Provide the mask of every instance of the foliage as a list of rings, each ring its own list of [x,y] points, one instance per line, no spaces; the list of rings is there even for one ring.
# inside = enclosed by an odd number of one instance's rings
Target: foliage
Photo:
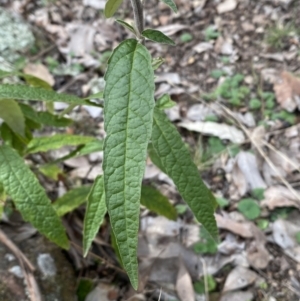
[[[200,241],[193,245],[193,249],[195,253],[200,254],[214,254],[217,252],[218,248],[216,241],[213,239],[212,238],[205,228],[201,228],[200,233]]]
[[[214,216],[214,211],[217,206],[215,198],[203,182],[186,146],[176,128],[168,119],[162,109],[173,107],[174,103],[167,94],[154,101],[154,71],[164,60],[160,58],[153,59],[144,44],[145,39],[169,45],[176,45],[171,39],[161,32],[153,29],[144,29],[143,4],[141,0],[131,0],[134,15],[135,25],[131,25],[122,20],[116,21],[137,36],[136,39],[129,39],[122,42],[114,50],[109,58],[105,75],[105,92],[85,98],[54,92],[47,83],[35,77],[16,72],[0,71],[0,78],[17,76],[24,80],[26,84],[9,85],[0,83],[0,116],[4,121],[0,128],[0,171],[1,201],[6,199],[6,194],[13,200],[16,207],[27,221],[31,222],[38,230],[52,241],[66,249],[70,245],[61,221],[61,217],[87,201],[83,235],[83,248],[86,255],[108,211],[112,232],[112,242],[121,264],[127,272],[133,287],[137,290],[138,282],[137,241],[139,224],[140,203],[159,214],[175,220],[178,213],[165,197],[151,187],[141,187],[148,154],[154,163],[173,180],[183,198],[203,227],[202,244],[198,246],[199,251],[211,253],[216,249],[217,227]],[[45,126],[65,127],[71,124],[73,120],[55,114],[50,110],[39,112],[31,107],[31,101],[43,101],[48,109],[57,101],[69,104],[65,112],[70,112],[75,106],[86,105],[102,107],[102,103],[90,101],[104,97],[104,124],[106,135],[104,143],[93,137],[59,134],[47,137],[33,137],[34,131]],[[84,155],[100,150],[104,150],[103,169],[103,176],[98,176],[92,186],[75,187],[51,204],[35,173],[41,173],[55,180],[65,175],[57,164],[70,158]],[[29,166],[24,159],[31,158],[32,154],[47,152],[67,145],[75,148],[67,155],[41,166]],[[243,79],[239,76],[232,79],[217,94],[228,99],[239,99],[248,93],[238,87]],[[105,8],[105,17],[112,17],[122,3],[122,0],[107,0]],[[56,61],[48,58],[47,63],[53,70],[59,68]],[[161,0],[176,12],[176,4],[171,0]],[[217,33],[210,29],[206,33],[208,38],[217,38]],[[213,142],[210,148],[221,149],[219,142]],[[226,89],[231,90],[230,95],[226,95]]]
[[[247,219],[252,220],[253,220],[259,217],[260,215],[260,208],[256,201],[252,199],[248,198],[249,199],[242,199],[238,204],[238,209]]]
[[[234,106],[240,106],[244,104],[245,99],[250,93],[250,92],[249,88],[243,85],[244,76],[241,74],[237,74],[232,77],[228,77],[219,87],[217,87],[215,91],[209,94],[204,95],[205,100],[215,100],[219,98],[222,98],[228,101],[228,103]]]
[[[267,44],[277,50],[283,50],[287,41],[287,39],[291,37],[292,36],[296,36],[300,33],[299,32],[295,27],[293,24],[288,24],[280,25],[282,24],[277,24],[274,26],[269,28],[267,32],[266,33],[266,40]]]
[[[215,290],[217,285],[216,281],[215,280],[212,275],[207,275],[206,274],[205,279],[203,279],[194,283],[194,288],[195,292],[202,295],[206,293],[205,284],[205,280],[207,283],[207,288],[208,292],[211,292]]]

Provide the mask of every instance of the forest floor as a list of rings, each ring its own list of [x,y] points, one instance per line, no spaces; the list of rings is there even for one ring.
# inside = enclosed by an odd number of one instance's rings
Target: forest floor
[[[115,254],[111,243],[108,219],[101,228],[89,255],[83,259],[81,249],[84,205],[63,217],[72,246],[64,259],[73,266],[78,301],[109,300],[172,300],[191,301],[195,300],[228,301],[300,301],[300,76],[300,0],[177,0],[178,13],[174,14],[162,1],[145,0],[146,27],[159,29],[176,42],[175,47],[145,42],[153,57],[162,57],[166,62],[156,70],[156,98],[166,93],[177,103],[165,112],[177,127],[187,145],[204,181],[216,196],[219,206],[215,214],[220,233],[220,243],[216,245],[194,219],[192,213],[178,194],[172,181],[148,160],[144,182],[153,186],[166,196],[177,210],[178,218],[173,222],[142,207],[141,216],[138,256],[140,264],[140,284],[138,293],[132,290]],[[84,96],[103,90],[106,64],[112,50],[123,40],[133,36],[112,19],[105,19],[103,13],[105,0],[68,0],[12,1],[0,0],[1,8],[19,15],[30,25],[35,39],[26,54],[19,54],[17,58],[5,58],[1,65],[41,77],[57,91]],[[47,191],[52,200],[62,196],[68,188],[91,183],[102,170],[101,165],[103,154],[99,152],[88,156],[71,159],[60,165],[69,184],[44,179]],[[68,114],[76,121],[71,127],[58,130],[62,132],[91,135],[103,139],[104,133],[102,108],[78,107]],[[125,0],[116,16],[131,23],[132,17],[129,0]],[[17,232],[27,233],[16,244],[24,250],[24,240],[37,234],[27,225]],[[47,155],[48,161],[66,154],[65,148]],[[54,110],[60,113],[65,107],[62,103],[55,103]],[[6,225],[6,235],[14,241],[13,230]],[[46,128],[44,133],[54,132],[52,128]]]

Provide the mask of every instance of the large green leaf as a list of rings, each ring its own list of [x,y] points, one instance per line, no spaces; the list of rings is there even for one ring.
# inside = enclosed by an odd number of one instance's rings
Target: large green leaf
[[[25,132],[25,119],[20,108],[15,100],[1,99],[0,100],[0,118],[4,120],[11,129],[16,133],[22,136],[24,136]]]
[[[134,288],[137,289],[138,283],[137,246],[137,238],[139,223],[141,184],[144,173],[148,142],[151,136],[154,101],[154,75],[151,64],[151,58],[147,49],[135,40],[130,39],[123,42],[116,48],[109,61],[108,69],[105,76],[106,84],[104,95],[105,104],[104,109],[106,137],[104,147],[104,160],[103,165],[106,202],[112,226],[120,252],[122,261]]]
[[[174,220],[176,220],[177,216],[177,213],[175,207],[169,202],[168,198],[163,195],[156,189],[150,186],[142,186],[141,195],[141,204],[148,208],[150,210],[169,219]]]
[[[58,216],[62,216],[69,212],[73,211],[75,209],[81,205],[85,202],[92,187],[88,186],[82,186],[70,190],[61,197],[56,200],[53,205],[53,207],[58,215]]]
[[[163,2],[167,5],[176,13],[178,12],[177,7],[174,1],[172,0],[160,0]]]
[[[155,42],[159,43],[166,44],[174,46],[175,44],[175,42],[167,36],[161,32],[157,30],[151,29],[147,29],[142,32],[142,36],[143,36]]]
[[[212,193],[205,185],[201,179],[196,166],[192,160],[188,149],[187,149],[175,127],[168,119],[166,115],[162,111],[155,107],[154,112],[154,116],[152,136],[152,145],[159,158],[164,170],[173,180],[180,194],[190,207],[198,221],[199,221],[214,238],[217,238],[218,232],[214,215],[215,199]]]
[[[106,3],[104,13],[106,18],[108,18],[112,17],[119,7],[122,4],[123,0],[108,0]]]
[[[75,146],[88,143],[96,139],[93,137],[75,135],[63,134],[55,134],[57,135],[42,137],[38,137],[34,138],[28,143],[27,153],[47,152],[47,151],[56,149],[60,148],[64,146]]]
[[[21,213],[23,217],[26,221],[31,222],[34,227],[49,239],[65,249],[69,249],[69,243],[62,224],[44,190],[39,183],[37,179],[21,157],[11,148],[3,144],[0,148],[0,181],[8,195],[12,198],[17,208]]]
[[[0,84],[0,99],[11,99],[30,100],[50,102],[63,102],[76,105],[84,105],[99,106],[99,105],[86,99],[82,99],[78,97],[72,95],[62,94],[44,88],[38,87],[32,87],[25,85],[21,85],[13,84],[15,85],[7,84]]]
[[[94,238],[95,238],[103,221],[105,215],[107,211],[105,200],[104,185],[102,176],[98,176],[95,181],[88,198],[85,217],[84,221],[83,238],[83,248],[84,256],[86,256]]]

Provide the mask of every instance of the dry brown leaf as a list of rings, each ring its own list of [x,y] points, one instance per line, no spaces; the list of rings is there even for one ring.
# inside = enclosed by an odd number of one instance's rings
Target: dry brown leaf
[[[228,276],[224,285],[223,292],[225,292],[240,289],[246,287],[250,285],[255,281],[257,277],[256,273],[246,268],[241,266],[237,266],[230,272]]]
[[[223,123],[207,122],[199,122],[201,121],[195,122],[185,121],[178,124],[178,125],[191,131],[194,131],[209,135],[215,136],[220,138],[221,139],[226,139],[238,144],[242,143],[245,141],[245,137],[242,131],[233,126],[229,126],[229,125]]]
[[[270,257],[269,253],[263,244],[261,244],[257,241],[253,241],[250,246],[247,250],[247,259],[250,265],[255,268],[258,269],[263,269],[267,267],[269,263]]]
[[[181,301],[195,301],[195,296],[191,277],[188,272],[186,268],[182,259],[180,257],[179,262],[179,269],[176,282],[176,290],[179,297]]]
[[[283,186],[272,186],[267,189],[264,194],[264,199],[261,203],[262,206],[267,206],[270,210],[274,210],[275,208],[282,207],[294,207],[298,208],[299,206],[297,201],[295,198],[294,194],[287,188]]]
[[[238,4],[236,0],[226,0],[222,2],[223,3],[218,4],[217,8],[217,12],[220,14],[221,14],[232,11],[233,10],[237,7],[237,3]]]
[[[53,77],[50,73],[47,67],[42,64],[35,64],[29,63],[24,67],[23,72],[26,74],[34,76],[41,79],[46,82],[51,86],[53,86],[55,82],[54,78]]]
[[[275,83],[273,87],[273,88],[275,92],[277,101],[281,106],[281,107],[290,112],[293,112],[297,107],[297,105],[299,109],[300,103],[300,79],[285,71],[284,70],[281,74],[281,79],[276,82]]]
[[[220,301],[246,301],[253,300],[253,293],[249,291],[233,291],[235,292],[230,292],[225,294],[221,297]]]
[[[215,214],[215,216],[217,223],[218,228],[227,230],[238,235],[242,237],[248,238],[253,237],[252,226],[252,224],[248,222],[241,223],[239,222],[233,221],[233,220],[222,216],[218,214]]]

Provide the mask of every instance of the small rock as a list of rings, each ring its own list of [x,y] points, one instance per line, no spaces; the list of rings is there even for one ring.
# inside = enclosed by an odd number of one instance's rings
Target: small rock
[[[44,254],[40,254],[38,255],[37,262],[38,266],[44,277],[51,277],[55,276],[57,271],[56,268],[54,260],[51,256],[51,255],[46,253]]]

